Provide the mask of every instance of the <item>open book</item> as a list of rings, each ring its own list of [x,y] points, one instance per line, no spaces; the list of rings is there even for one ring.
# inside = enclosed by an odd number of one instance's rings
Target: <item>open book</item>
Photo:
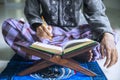
[[[57,46],[48,44],[46,44],[39,42],[35,42],[31,45],[29,46],[32,48],[43,51],[53,54],[63,55],[67,53],[72,52],[79,49],[84,49],[82,48],[86,49],[88,46],[92,48],[93,47],[98,44],[96,43],[98,42],[88,39],[80,39],[76,40],[73,40],[69,41],[62,47]]]

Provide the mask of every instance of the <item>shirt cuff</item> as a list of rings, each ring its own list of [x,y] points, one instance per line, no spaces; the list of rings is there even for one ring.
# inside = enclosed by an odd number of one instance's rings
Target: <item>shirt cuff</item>
[[[36,31],[36,28],[42,25],[42,23],[34,23],[34,25],[33,23],[31,27],[32,29],[32,30]]]
[[[97,41],[100,42],[101,42],[104,36],[104,33],[109,33],[113,35],[114,37],[114,33],[112,32],[105,31],[100,34],[99,35],[97,38]]]

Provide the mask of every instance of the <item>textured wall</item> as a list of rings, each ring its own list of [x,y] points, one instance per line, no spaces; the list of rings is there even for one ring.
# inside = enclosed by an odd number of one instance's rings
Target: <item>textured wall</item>
[[[105,4],[108,8],[119,9],[120,9],[119,5],[120,7],[120,0],[103,0]]]

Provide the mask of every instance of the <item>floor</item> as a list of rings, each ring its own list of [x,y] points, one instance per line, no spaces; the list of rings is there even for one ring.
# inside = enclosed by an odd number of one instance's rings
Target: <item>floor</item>
[[[11,18],[18,18],[16,19],[24,18],[23,10],[24,6],[24,4],[20,5],[19,3],[19,6],[15,4],[14,6],[8,5],[9,6],[0,5],[0,29],[2,25],[2,23],[5,19],[13,17]],[[9,47],[5,42],[3,38],[1,28],[0,30],[0,72],[2,72],[6,66],[10,59],[14,54],[13,50],[9,48]],[[108,80],[120,80],[120,75],[119,77],[120,71],[120,58],[119,59],[119,60],[117,64],[112,67],[108,69],[107,70],[104,66],[103,68],[103,64],[105,61],[105,59],[103,60],[98,61],[98,62],[106,76],[107,76]],[[120,19],[120,10],[114,9],[112,9],[108,8],[106,13],[107,13],[108,16],[113,27],[118,34],[120,34],[120,28],[119,30],[120,26],[120,21],[119,23]],[[118,46],[120,47],[119,44]],[[120,51],[120,48],[119,49]],[[119,56],[120,57],[120,54]]]

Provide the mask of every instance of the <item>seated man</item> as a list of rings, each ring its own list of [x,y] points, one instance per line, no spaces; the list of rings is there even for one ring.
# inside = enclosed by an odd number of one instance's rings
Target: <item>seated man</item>
[[[24,22],[12,19],[9,19],[5,21],[2,28],[5,41],[9,44],[8,45],[12,48],[18,53],[23,56],[25,56],[25,52],[22,52],[19,48],[19,47],[14,44],[14,42],[19,41],[26,41],[31,43],[37,41],[41,41],[44,43],[61,45],[65,42],[72,39],[89,38],[97,41],[101,43],[93,49],[88,52],[90,54],[77,56],[77,58],[83,59],[90,61],[98,59],[101,57],[103,58],[106,57],[106,61],[104,65],[105,66],[108,68],[109,67],[110,67],[116,63],[118,59],[118,55],[115,43],[115,36],[113,32],[108,19],[106,15],[105,14],[105,7],[103,4],[102,0],[55,0],[26,0],[25,11],[25,15],[29,23],[24,23]],[[44,16],[46,23],[50,26],[47,26],[43,24],[43,19],[42,21],[41,17]],[[83,6],[83,10],[82,8]]]

